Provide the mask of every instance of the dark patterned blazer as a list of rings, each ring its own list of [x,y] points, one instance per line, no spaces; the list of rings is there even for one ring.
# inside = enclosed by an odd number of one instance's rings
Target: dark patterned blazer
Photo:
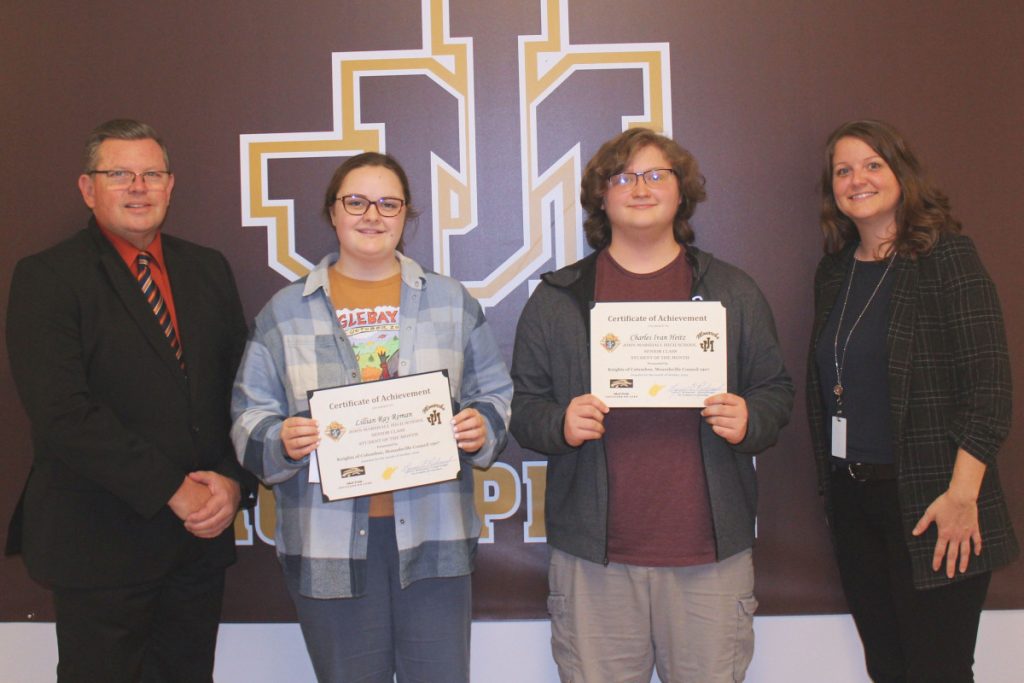
[[[190,470],[212,470],[240,481],[244,498],[256,488],[253,477],[239,468],[228,436],[230,391],[248,331],[230,267],[221,253],[165,234],[162,239],[166,268],[172,284],[187,375],[182,370],[129,268],[92,220],[89,227],[50,249],[20,260],[13,275],[7,321],[7,339],[12,375],[31,425],[34,454],[32,470],[9,533],[10,551],[21,551],[31,576],[45,585],[84,588],[120,586],[158,579],[186,560],[201,558],[211,567],[224,567],[235,559],[233,527],[213,539],[199,539],[189,534],[166,504]]]
[[[943,235],[930,254],[913,259],[898,257],[892,266],[895,283],[889,305],[887,337],[890,417],[904,535],[913,563],[914,584],[918,589],[948,584],[944,569],[934,573],[930,566],[938,534],[935,523],[919,538],[910,533],[929,505],[948,488],[958,448],[963,449],[988,466],[977,501],[983,554],[970,560],[968,571],[954,581],[1010,563],[1020,553],[1003,495],[996,456],[1008,432],[1011,418],[1011,376],[1002,313],[994,285],[983,266],[971,239],[961,235]],[[820,379],[814,355],[818,341],[851,267],[855,243],[835,255],[827,255],[820,261],[815,277],[815,315],[807,373],[807,407],[821,495],[825,496],[827,514],[831,517],[829,416],[820,401]]]

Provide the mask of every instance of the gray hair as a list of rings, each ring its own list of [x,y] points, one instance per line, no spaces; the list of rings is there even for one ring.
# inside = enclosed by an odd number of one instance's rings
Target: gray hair
[[[128,140],[152,140],[158,144],[162,150],[166,170],[170,171],[169,157],[166,145],[155,130],[147,124],[131,119],[113,119],[99,125],[87,137],[85,148],[85,173],[96,170],[95,166],[98,160],[98,151],[101,144],[107,139]]]

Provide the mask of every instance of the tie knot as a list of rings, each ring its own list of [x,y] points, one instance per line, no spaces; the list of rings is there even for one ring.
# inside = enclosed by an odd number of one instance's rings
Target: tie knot
[[[144,267],[148,267],[149,263],[153,256],[148,252],[142,250],[137,257],[137,262],[139,266]]]

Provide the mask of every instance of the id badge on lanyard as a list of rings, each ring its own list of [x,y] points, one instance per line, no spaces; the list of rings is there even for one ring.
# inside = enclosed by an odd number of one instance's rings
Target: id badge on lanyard
[[[846,459],[847,426],[847,418],[837,415],[832,417],[831,442],[831,453],[833,457]]]

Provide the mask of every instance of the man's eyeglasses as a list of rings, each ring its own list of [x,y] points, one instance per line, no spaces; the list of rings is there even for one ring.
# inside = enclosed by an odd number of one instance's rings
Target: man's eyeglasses
[[[637,184],[639,178],[643,178],[647,186],[652,187],[657,187],[662,186],[675,174],[672,168],[660,168],[658,169],[651,169],[641,172],[625,172],[613,175],[608,180],[608,186],[613,189],[626,189],[631,188]]]
[[[97,170],[87,171],[88,175],[104,175],[107,179],[107,183],[112,189],[126,188],[134,184],[136,177],[141,177],[143,184],[149,189],[164,189],[168,184],[171,173],[167,171],[152,171],[135,172],[121,169],[107,170]]]
[[[393,217],[398,215],[406,203],[403,199],[392,197],[382,197],[376,200],[369,200],[366,196],[355,194],[336,197],[335,201],[341,203],[345,211],[351,215],[361,216],[366,213],[371,205],[376,205],[378,214],[383,217]]]

